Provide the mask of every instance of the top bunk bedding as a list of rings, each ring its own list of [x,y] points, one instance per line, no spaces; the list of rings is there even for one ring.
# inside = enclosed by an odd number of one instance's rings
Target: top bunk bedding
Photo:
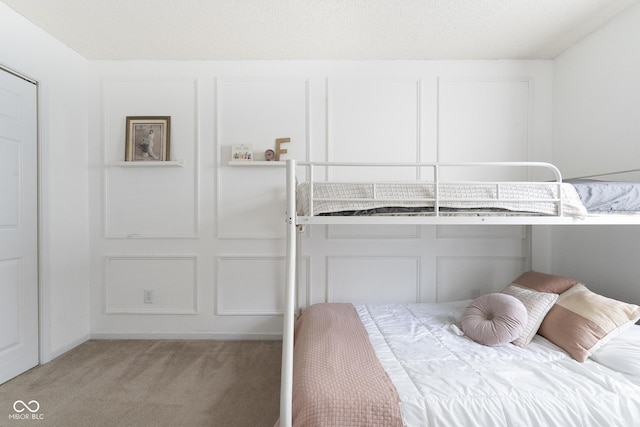
[[[588,212],[601,213],[628,212],[636,212],[640,211],[640,183],[623,181],[608,181],[588,179],[570,179],[563,181],[570,184],[575,188],[580,199]]]
[[[552,164],[533,162],[505,162],[496,163],[441,164],[433,163],[394,165],[418,168],[434,168],[435,172],[432,178],[425,180],[406,181],[342,182],[314,179],[313,166],[319,166],[328,170],[332,167],[348,166],[352,167],[389,166],[385,164],[300,163],[307,168],[306,179],[298,183],[296,174],[293,186],[287,191],[295,194],[296,224],[352,224],[358,221],[355,217],[362,218],[363,223],[405,223],[413,221],[424,224],[454,223],[531,224],[640,224],[640,183],[626,182],[611,182],[582,179],[563,181],[560,173]],[[439,171],[451,166],[463,170],[466,166],[479,169],[478,165],[492,167],[515,166],[533,170],[543,168],[537,175],[549,175],[550,170],[555,179],[516,181],[497,180],[455,181],[441,179]],[[295,168],[295,162],[289,161],[288,167]]]
[[[358,215],[397,214],[432,215],[436,212],[440,215],[476,215],[501,213],[514,215],[521,214],[558,216],[559,215],[580,218],[586,217],[587,213],[573,186],[560,183],[561,195],[558,191],[559,185],[552,183],[500,183],[496,184],[484,183],[442,183],[437,186],[433,183],[413,182],[345,183],[319,182],[313,184],[313,204],[310,203],[310,183],[298,184],[297,210],[301,216],[334,215]],[[563,207],[561,215],[557,207],[561,201]],[[313,215],[309,207],[313,205]]]

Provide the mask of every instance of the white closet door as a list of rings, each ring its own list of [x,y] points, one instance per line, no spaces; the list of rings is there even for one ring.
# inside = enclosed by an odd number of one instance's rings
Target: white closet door
[[[38,225],[37,152],[37,128],[36,85],[26,81],[0,69],[0,384],[37,365],[39,361],[38,314],[38,290],[37,229]]]

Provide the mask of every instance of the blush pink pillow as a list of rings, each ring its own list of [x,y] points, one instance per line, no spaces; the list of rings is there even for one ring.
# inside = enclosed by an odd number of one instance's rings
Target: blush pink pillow
[[[513,296],[500,293],[494,293],[481,296],[470,303],[462,314],[461,321],[461,327],[464,334],[476,342],[489,346],[497,346],[512,342],[520,337],[523,333],[528,320],[527,309],[521,301]]]

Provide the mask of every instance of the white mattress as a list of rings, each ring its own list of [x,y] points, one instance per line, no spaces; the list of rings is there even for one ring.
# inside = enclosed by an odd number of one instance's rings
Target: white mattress
[[[414,208],[419,207],[434,207],[434,187],[433,183],[405,182],[360,183],[341,183],[319,182],[313,184],[314,194],[313,215],[358,210],[366,210],[390,207]],[[557,204],[551,200],[558,198],[557,184],[547,183],[523,183],[501,183],[498,188],[495,184],[465,183],[444,183],[439,185],[439,204],[440,208],[463,209],[500,209],[515,212],[525,212],[543,215],[557,215]],[[585,218],[587,212],[574,187],[569,184],[562,184],[563,215],[572,217]],[[297,211],[300,216],[310,216],[309,201],[309,183],[300,183],[297,188]]]
[[[640,388],[623,375],[591,360],[581,364],[539,335],[525,348],[509,345],[494,347],[482,346],[463,336],[457,336],[450,326],[457,322],[468,301],[453,303],[440,304],[354,305],[367,330],[376,353],[399,393],[404,424],[411,427],[442,426],[595,426],[628,426],[640,420]]]

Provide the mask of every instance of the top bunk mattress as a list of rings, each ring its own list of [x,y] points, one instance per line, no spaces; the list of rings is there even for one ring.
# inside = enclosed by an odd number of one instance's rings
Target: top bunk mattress
[[[562,215],[575,218],[584,218],[588,214],[574,187],[568,184],[533,182],[519,182],[515,183],[442,183],[437,186],[438,215],[477,215],[479,211],[534,215],[559,216],[558,207],[558,187],[562,188]],[[331,182],[313,182],[313,214],[310,210],[310,184],[306,182],[297,185],[297,211],[300,216],[359,214],[363,215],[380,214],[433,213],[435,205],[436,189],[434,183],[422,182],[337,183]]]

